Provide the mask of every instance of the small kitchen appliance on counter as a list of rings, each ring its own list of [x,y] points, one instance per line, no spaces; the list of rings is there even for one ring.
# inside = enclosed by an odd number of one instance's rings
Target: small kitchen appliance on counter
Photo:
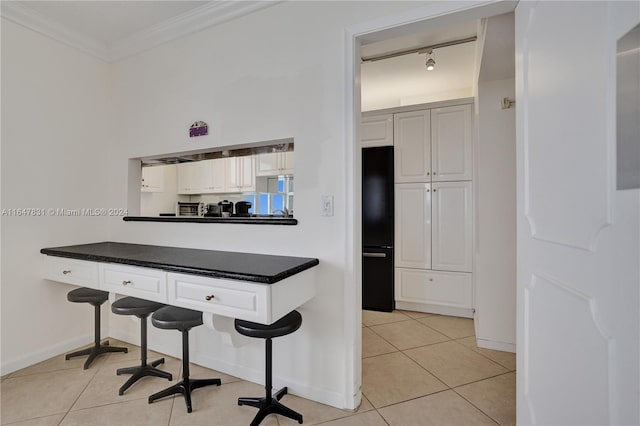
[[[226,200],[224,200],[217,203],[220,208],[220,212],[222,217],[230,217],[233,213],[233,209],[234,203],[230,201]]]
[[[235,215],[233,216],[244,217],[249,217],[250,215],[249,211],[252,207],[252,203],[247,201],[238,201],[235,206]]]
[[[207,204],[206,209],[204,216],[207,217],[220,217],[221,215],[221,210],[219,205],[211,203],[212,204]]]
[[[201,202],[177,202],[176,207],[176,216],[193,216],[200,217],[204,216],[205,208],[205,204]]]

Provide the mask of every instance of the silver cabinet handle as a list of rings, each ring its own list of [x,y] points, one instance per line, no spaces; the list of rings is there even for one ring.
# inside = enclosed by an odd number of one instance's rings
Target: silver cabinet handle
[[[208,295],[204,298],[208,301],[212,300],[212,298],[213,300],[215,296],[213,295]]]
[[[124,280],[122,283],[122,285],[126,285],[125,286],[132,283],[131,282],[130,280]]]
[[[377,253],[363,252],[363,257],[379,258],[383,258],[387,257],[386,253]]]
[[[71,270],[64,270],[61,272],[65,275],[70,274],[71,272]]]

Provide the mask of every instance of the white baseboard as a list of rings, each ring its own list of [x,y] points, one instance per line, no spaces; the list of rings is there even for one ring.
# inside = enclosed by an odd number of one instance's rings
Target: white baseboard
[[[41,349],[11,360],[2,360],[0,367],[1,375],[3,376],[38,363],[64,353],[69,352],[79,347],[84,346],[93,342],[94,336],[89,334],[78,337],[57,343],[54,345]]]
[[[413,311],[453,316],[468,318],[473,318],[473,308],[464,308],[427,304],[409,302],[395,301],[396,309]]]
[[[273,376],[273,386],[274,390],[287,386],[288,388],[288,393],[318,402],[342,409],[345,409],[344,404],[344,396],[339,393],[301,383],[275,374]],[[195,353],[191,352],[190,356],[193,363],[225,373],[258,384],[264,384],[264,375],[265,373],[263,369],[256,369],[226,362],[203,353]]]
[[[495,341],[481,338],[477,338],[476,341],[477,346],[481,348],[489,349],[508,352],[516,353],[516,345],[512,343]]]

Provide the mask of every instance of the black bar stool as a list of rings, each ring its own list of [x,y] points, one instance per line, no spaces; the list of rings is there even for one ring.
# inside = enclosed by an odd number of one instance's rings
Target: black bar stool
[[[100,341],[101,323],[100,306],[108,300],[108,292],[84,287],[70,291],[67,295],[68,301],[76,303],[89,303],[95,307],[95,318],[94,323],[95,327],[94,336],[94,346],[89,348],[73,352],[65,355],[65,360],[79,356],[89,355],[84,365],[84,369],[87,369],[97,356],[105,353],[116,352],[128,352],[128,349],[123,347],[110,347],[108,340],[101,344]]]
[[[182,380],[178,383],[148,397],[148,402],[151,403],[161,398],[179,393],[184,396],[188,413],[192,412],[191,392],[196,389],[206,386],[213,385],[221,385],[221,379],[190,379],[189,374],[189,345],[188,332],[192,328],[203,324],[202,317],[202,312],[172,306],[168,306],[155,311],[152,316],[152,324],[156,327],[163,329],[176,329],[182,332],[183,371]]]
[[[150,376],[165,378],[171,381],[173,377],[171,373],[154,368],[165,362],[164,358],[159,359],[148,364],[147,361],[147,320],[148,316],[165,305],[160,303],[132,297],[125,297],[115,301],[111,306],[112,313],[123,315],[135,315],[140,319],[141,325],[141,365],[133,367],[121,368],[116,371],[117,375],[128,374],[133,374],[119,389],[119,395],[123,395],[125,391],[137,381],[143,377]]]
[[[272,338],[286,335],[294,332],[301,326],[302,318],[298,311],[293,311],[288,314],[271,325],[267,325],[236,319],[235,324],[236,331],[245,336],[265,339],[266,353],[266,371],[265,388],[266,394],[264,398],[250,397],[242,397],[238,399],[238,406],[247,405],[260,408],[250,425],[255,426],[259,425],[266,416],[270,414],[279,414],[298,421],[301,425],[303,422],[303,416],[280,403],[279,401],[283,396],[287,394],[287,387],[282,388],[272,396]]]

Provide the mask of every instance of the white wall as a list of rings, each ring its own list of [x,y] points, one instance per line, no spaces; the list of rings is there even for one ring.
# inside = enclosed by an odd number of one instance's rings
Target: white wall
[[[515,132],[515,108],[501,109],[501,102],[504,97],[515,99],[515,78],[479,82],[476,102],[478,138],[476,149],[475,178],[476,205],[475,278],[476,335],[478,346],[515,352],[516,328],[516,155]]]
[[[110,207],[105,196],[108,178],[106,157],[111,140],[110,75],[106,64],[36,33],[2,19],[2,191],[1,195],[2,209],[35,208],[89,208]],[[85,304],[72,304],[66,301],[66,292],[73,287],[43,280],[41,247],[106,240],[108,233],[108,220],[103,217],[56,217],[48,214],[44,216],[2,216],[2,353],[2,375],[91,341],[93,337],[93,309]]]
[[[287,2],[151,50],[115,65],[119,139],[112,152],[111,205],[127,204],[127,158],[291,137],[296,141],[296,226],[209,225],[124,222],[116,218],[111,219],[112,239],[120,241],[313,257],[319,258],[317,296],[301,308],[304,322],[300,331],[274,342],[274,381],[288,384],[293,393],[341,407],[351,403],[353,395],[345,395],[345,347],[354,343],[345,341],[343,310],[345,274],[346,212],[354,206],[345,205],[345,86],[345,26],[420,6],[421,2]],[[225,346],[220,335],[202,329],[194,330],[193,359],[205,361],[225,372],[232,363],[241,367],[233,373],[262,382],[263,344],[260,340],[238,349]],[[137,335],[136,324],[115,317],[111,331],[114,337]],[[209,124],[209,136],[190,140],[186,137],[189,124],[202,119]],[[324,194],[334,195],[335,216],[320,217],[320,197]],[[150,347],[158,344],[151,334]]]

